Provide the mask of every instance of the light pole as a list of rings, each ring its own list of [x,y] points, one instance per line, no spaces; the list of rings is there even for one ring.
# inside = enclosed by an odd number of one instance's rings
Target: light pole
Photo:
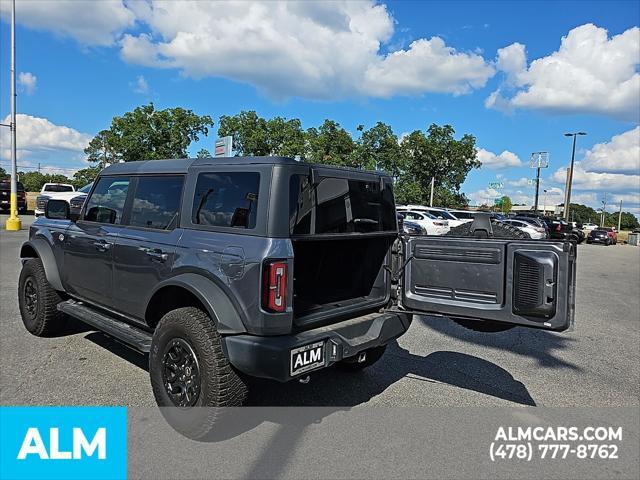
[[[5,225],[6,230],[20,230],[21,226],[21,222],[18,216],[17,195],[17,175],[16,152],[16,87],[15,64],[15,0],[13,0],[11,14],[11,107],[11,122],[9,126],[11,131],[11,162],[12,166],[11,173],[10,213]]]
[[[544,192],[543,209],[543,216],[546,216],[546,201],[548,189],[544,189],[543,192]]]
[[[568,137],[573,137],[573,142],[571,162],[568,175],[567,186],[565,194],[564,213],[564,217],[566,221],[569,221],[569,207],[571,198],[571,191],[575,157],[576,139],[577,135],[586,135],[586,132],[577,132],[573,133],[565,133],[564,135]]]

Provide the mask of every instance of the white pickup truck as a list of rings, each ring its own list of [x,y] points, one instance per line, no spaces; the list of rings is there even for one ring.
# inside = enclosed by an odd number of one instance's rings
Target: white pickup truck
[[[44,215],[46,203],[51,199],[64,200],[68,202],[74,197],[79,196],[74,186],[70,184],[56,183],[45,183],[36,199],[36,207],[34,212],[36,217],[39,216]]]

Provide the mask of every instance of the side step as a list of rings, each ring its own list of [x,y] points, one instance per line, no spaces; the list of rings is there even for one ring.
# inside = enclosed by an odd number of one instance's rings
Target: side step
[[[72,300],[68,300],[57,305],[58,310],[87,324],[127,344],[144,353],[148,353],[150,350],[152,335],[148,332],[101,312],[82,303]]]

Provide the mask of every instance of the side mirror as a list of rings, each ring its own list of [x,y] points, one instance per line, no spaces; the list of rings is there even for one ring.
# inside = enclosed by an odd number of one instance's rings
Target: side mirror
[[[46,202],[45,208],[45,217],[49,219],[56,219],[61,220],[70,219],[70,206],[66,201],[62,200],[51,199]]]

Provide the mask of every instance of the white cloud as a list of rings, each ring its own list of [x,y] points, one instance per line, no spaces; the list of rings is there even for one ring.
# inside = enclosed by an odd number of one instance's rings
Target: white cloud
[[[526,68],[526,57],[525,46],[517,42],[503,48],[497,50],[497,54],[496,65],[497,69],[506,73],[508,81],[515,84],[519,82],[518,77]]]
[[[591,149],[587,151],[581,164],[584,169],[592,172],[627,173],[636,174],[640,173],[640,126],[619,135],[613,136],[609,142],[601,143],[594,145]]]
[[[130,83],[131,88],[132,88],[135,93],[145,94],[149,93],[149,86],[146,80],[143,75],[139,75],[138,77],[137,75],[135,82]]]
[[[523,187],[532,186],[531,179],[526,177],[522,177],[516,180],[508,180],[507,183],[508,185],[516,187]]]
[[[35,91],[37,87],[37,77],[33,74],[29,72],[20,72],[18,76],[18,83],[19,87],[22,91],[28,95],[32,95]]]
[[[92,137],[67,126],[56,125],[47,119],[24,114],[18,114],[16,119],[17,151],[19,159],[41,152],[54,152],[59,151],[67,153],[72,152],[82,152]],[[10,132],[4,128],[0,132],[0,159],[10,159]],[[10,115],[3,119],[3,123],[10,123]]]
[[[494,169],[517,167],[522,166],[522,162],[517,155],[507,150],[505,150],[498,155],[490,151],[483,149],[479,149],[476,158],[481,162],[483,167]]]
[[[612,195],[611,199],[613,203],[618,204],[621,200],[623,203],[623,211],[625,206],[630,204],[635,205],[640,205],[640,193],[635,193],[617,194]]]
[[[113,0],[89,1],[83,0],[56,0],[56,2],[42,1],[16,1],[16,21],[30,28],[50,31],[60,36],[72,38],[86,45],[112,45],[121,32],[134,25],[135,17],[132,11],[126,7],[122,0]],[[0,11],[2,17],[8,21],[10,15],[11,1],[0,1]]]
[[[574,168],[572,183],[572,189],[591,190],[606,190],[611,191],[640,190],[640,175],[631,175],[616,173],[602,173],[587,171],[583,168],[581,162],[576,162]],[[564,184],[566,177],[566,168],[562,167],[555,172],[552,178],[557,182]]]
[[[151,2],[130,4],[140,22],[148,26],[149,32],[124,35],[120,44],[122,58],[132,63],[161,68],[175,68],[194,78],[223,77],[250,84],[275,97],[336,98],[352,94],[385,97],[436,92],[462,94],[483,86],[495,70],[476,53],[458,52],[438,37],[415,40],[407,49],[385,54],[381,53],[381,46],[390,40],[394,31],[394,20],[385,7],[373,2],[224,2],[193,2]]]
[[[530,108],[563,113],[593,113],[611,116],[616,118],[636,120],[639,116],[640,92],[640,74],[637,69],[640,64],[640,28],[634,27],[609,39],[607,30],[591,24],[585,24],[571,30],[566,37],[562,38],[559,50],[547,56],[534,60],[527,68],[524,47],[519,44],[513,44],[500,50],[495,64],[507,74],[507,82],[487,98],[485,105],[490,108],[504,109],[517,108]]]
[[[479,205],[486,204],[493,204],[494,199],[501,197],[503,193],[497,190],[490,188],[483,189],[467,194],[468,198],[471,200],[471,204]]]

